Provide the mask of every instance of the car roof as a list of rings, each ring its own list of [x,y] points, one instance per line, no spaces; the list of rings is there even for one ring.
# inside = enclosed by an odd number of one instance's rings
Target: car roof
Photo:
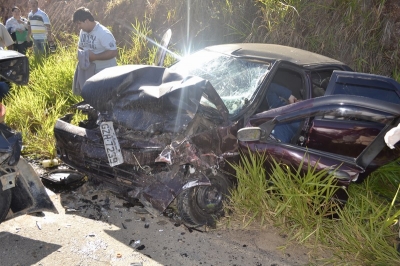
[[[301,66],[327,64],[341,65],[345,65],[344,63],[339,61],[319,54],[304,50],[292,47],[274,44],[258,43],[238,43],[234,44],[227,44],[210,46],[205,49],[227,54],[245,57],[251,57],[263,59],[283,60],[288,61]]]

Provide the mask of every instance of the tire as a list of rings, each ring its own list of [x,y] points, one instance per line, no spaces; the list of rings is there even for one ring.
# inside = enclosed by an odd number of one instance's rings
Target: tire
[[[0,223],[3,222],[8,213],[10,207],[11,201],[11,191],[10,189],[3,191],[2,185],[0,183]]]
[[[232,186],[232,182],[224,175],[218,172],[216,175],[207,175],[211,183],[211,186],[200,186],[192,187],[183,191],[177,198],[177,206],[179,214],[185,223],[192,225],[203,225],[214,226],[216,221],[222,216],[224,215],[223,208],[223,203],[229,194],[229,191]]]

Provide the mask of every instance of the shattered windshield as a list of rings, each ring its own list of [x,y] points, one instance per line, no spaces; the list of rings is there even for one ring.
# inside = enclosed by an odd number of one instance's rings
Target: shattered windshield
[[[234,115],[240,112],[249,102],[252,98],[257,88],[269,70],[270,64],[251,61],[205,50],[203,50],[184,58],[179,62],[171,67],[172,70],[183,75],[195,75],[207,80],[211,83],[223,101],[229,111],[229,115]],[[200,104],[213,106],[208,100],[203,97]]]

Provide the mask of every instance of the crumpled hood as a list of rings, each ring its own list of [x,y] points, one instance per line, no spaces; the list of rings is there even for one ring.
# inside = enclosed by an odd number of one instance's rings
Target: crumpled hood
[[[211,85],[208,81],[201,78],[192,76],[184,77],[163,67],[139,65],[126,65],[113,67],[103,70],[86,81],[81,94],[84,100],[101,113],[106,113],[108,118],[128,128],[136,130],[145,130],[153,132],[157,131],[166,132],[178,132],[185,128],[197,112],[202,95],[205,90],[210,90]]]

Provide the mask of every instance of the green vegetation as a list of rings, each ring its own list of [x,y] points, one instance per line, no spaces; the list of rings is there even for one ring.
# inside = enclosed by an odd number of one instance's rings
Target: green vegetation
[[[151,18],[151,24],[154,32],[169,25],[173,30],[174,34],[186,35],[176,39],[186,41],[185,48],[192,44],[192,50],[198,49],[208,45],[224,43],[241,42],[252,42],[273,43],[291,46],[308,50],[328,56],[344,62],[357,71],[391,76],[398,78],[397,72],[400,66],[398,29],[397,23],[399,14],[389,0],[349,0],[331,1],[311,0],[307,1],[295,0],[245,0],[182,1],[170,0],[168,1],[154,1],[152,5],[148,7],[146,19]],[[190,11],[186,4],[190,3]],[[186,30],[189,24],[190,31]]]
[[[252,23],[252,32],[248,36],[247,40],[251,42],[264,42],[275,43],[297,47],[326,55],[344,62],[357,71],[394,76],[393,71],[398,69],[399,64],[398,51],[399,42],[394,38],[395,20],[389,20],[390,16],[389,6],[384,6],[390,1],[382,0],[367,1],[363,0],[339,1],[328,1],[312,0],[308,1],[292,0],[283,1],[275,0],[258,0],[259,16]]]
[[[72,95],[72,80],[75,68],[76,48],[62,47],[60,44],[58,51],[45,58],[36,58],[31,54],[29,55],[30,63],[30,80],[27,86],[13,86],[10,94],[4,101],[7,108],[6,123],[23,133],[24,147],[23,153],[39,157],[49,157],[54,158],[55,154],[55,144],[53,134],[53,130],[56,119],[67,112],[67,108],[74,103],[78,102],[80,97]]]
[[[227,205],[228,213],[234,213],[224,221],[229,226],[235,221],[239,221],[242,227],[246,227],[251,223],[260,225],[271,224],[275,225],[293,241],[309,246],[312,250],[311,256],[320,263],[325,263],[357,265],[400,265],[400,255],[396,249],[396,238],[400,230],[398,220],[400,214],[398,198],[399,178],[400,170],[397,162],[388,165],[375,172],[363,184],[351,184],[348,191],[349,199],[344,208],[338,201],[332,200],[335,193],[342,188],[336,185],[333,178],[325,171],[318,172],[314,169],[308,169],[305,173],[300,171],[301,166],[295,170],[288,166],[271,160],[271,170],[267,173],[262,166],[268,158],[263,154],[252,154],[242,157],[242,164],[233,166],[237,173],[238,183],[237,189],[233,190]],[[333,255],[329,258],[321,257],[320,250],[331,250]]]
[[[262,166],[267,156],[260,154],[244,158],[243,163],[235,166],[238,179],[238,189],[232,192],[230,204],[226,207],[235,214],[227,219],[228,225],[236,219],[240,220],[241,226],[274,224],[290,235],[290,240],[313,246],[313,258],[320,259],[317,253],[321,248],[333,251],[333,258],[325,258],[324,263],[359,265],[400,265],[400,258],[395,245],[395,239],[399,232],[398,189],[400,181],[399,167],[395,162],[372,174],[367,181],[361,184],[352,184],[348,190],[349,200],[344,208],[338,208],[338,202],[332,200],[332,195],[339,189],[327,173],[310,169],[305,173],[273,161],[271,171],[266,173]],[[294,46],[327,55],[347,63],[356,70],[392,76],[400,82],[399,58],[397,54],[399,44],[392,41],[393,23],[384,19],[384,0],[365,1],[361,0],[342,1],[260,0],[249,1],[235,0],[215,0],[211,1],[187,1],[192,3],[191,24],[195,28],[192,41],[199,40],[198,47],[217,43],[246,41],[275,43]],[[31,72],[29,86],[13,86],[11,93],[4,101],[7,108],[6,123],[23,133],[24,147],[23,154],[39,158],[54,158],[55,152],[53,133],[54,124],[57,118],[68,112],[68,107],[83,99],[72,94],[72,79],[76,64],[76,36],[63,36],[64,41],[72,39],[69,43],[59,43],[57,52],[41,59],[29,54]],[[147,64],[153,61],[156,49],[149,47],[148,39],[155,30],[153,26],[158,5],[166,5],[165,19],[170,25],[186,19],[187,7],[178,0],[162,1],[153,1],[143,21],[137,20],[131,26],[130,46],[120,46],[118,64]],[[107,3],[107,12],[112,12],[112,8],[130,0],[117,0]],[[173,56],[168,56],[167,65],[173,62]],[[332,218],[332,211],[336,211],[338,217]]]

